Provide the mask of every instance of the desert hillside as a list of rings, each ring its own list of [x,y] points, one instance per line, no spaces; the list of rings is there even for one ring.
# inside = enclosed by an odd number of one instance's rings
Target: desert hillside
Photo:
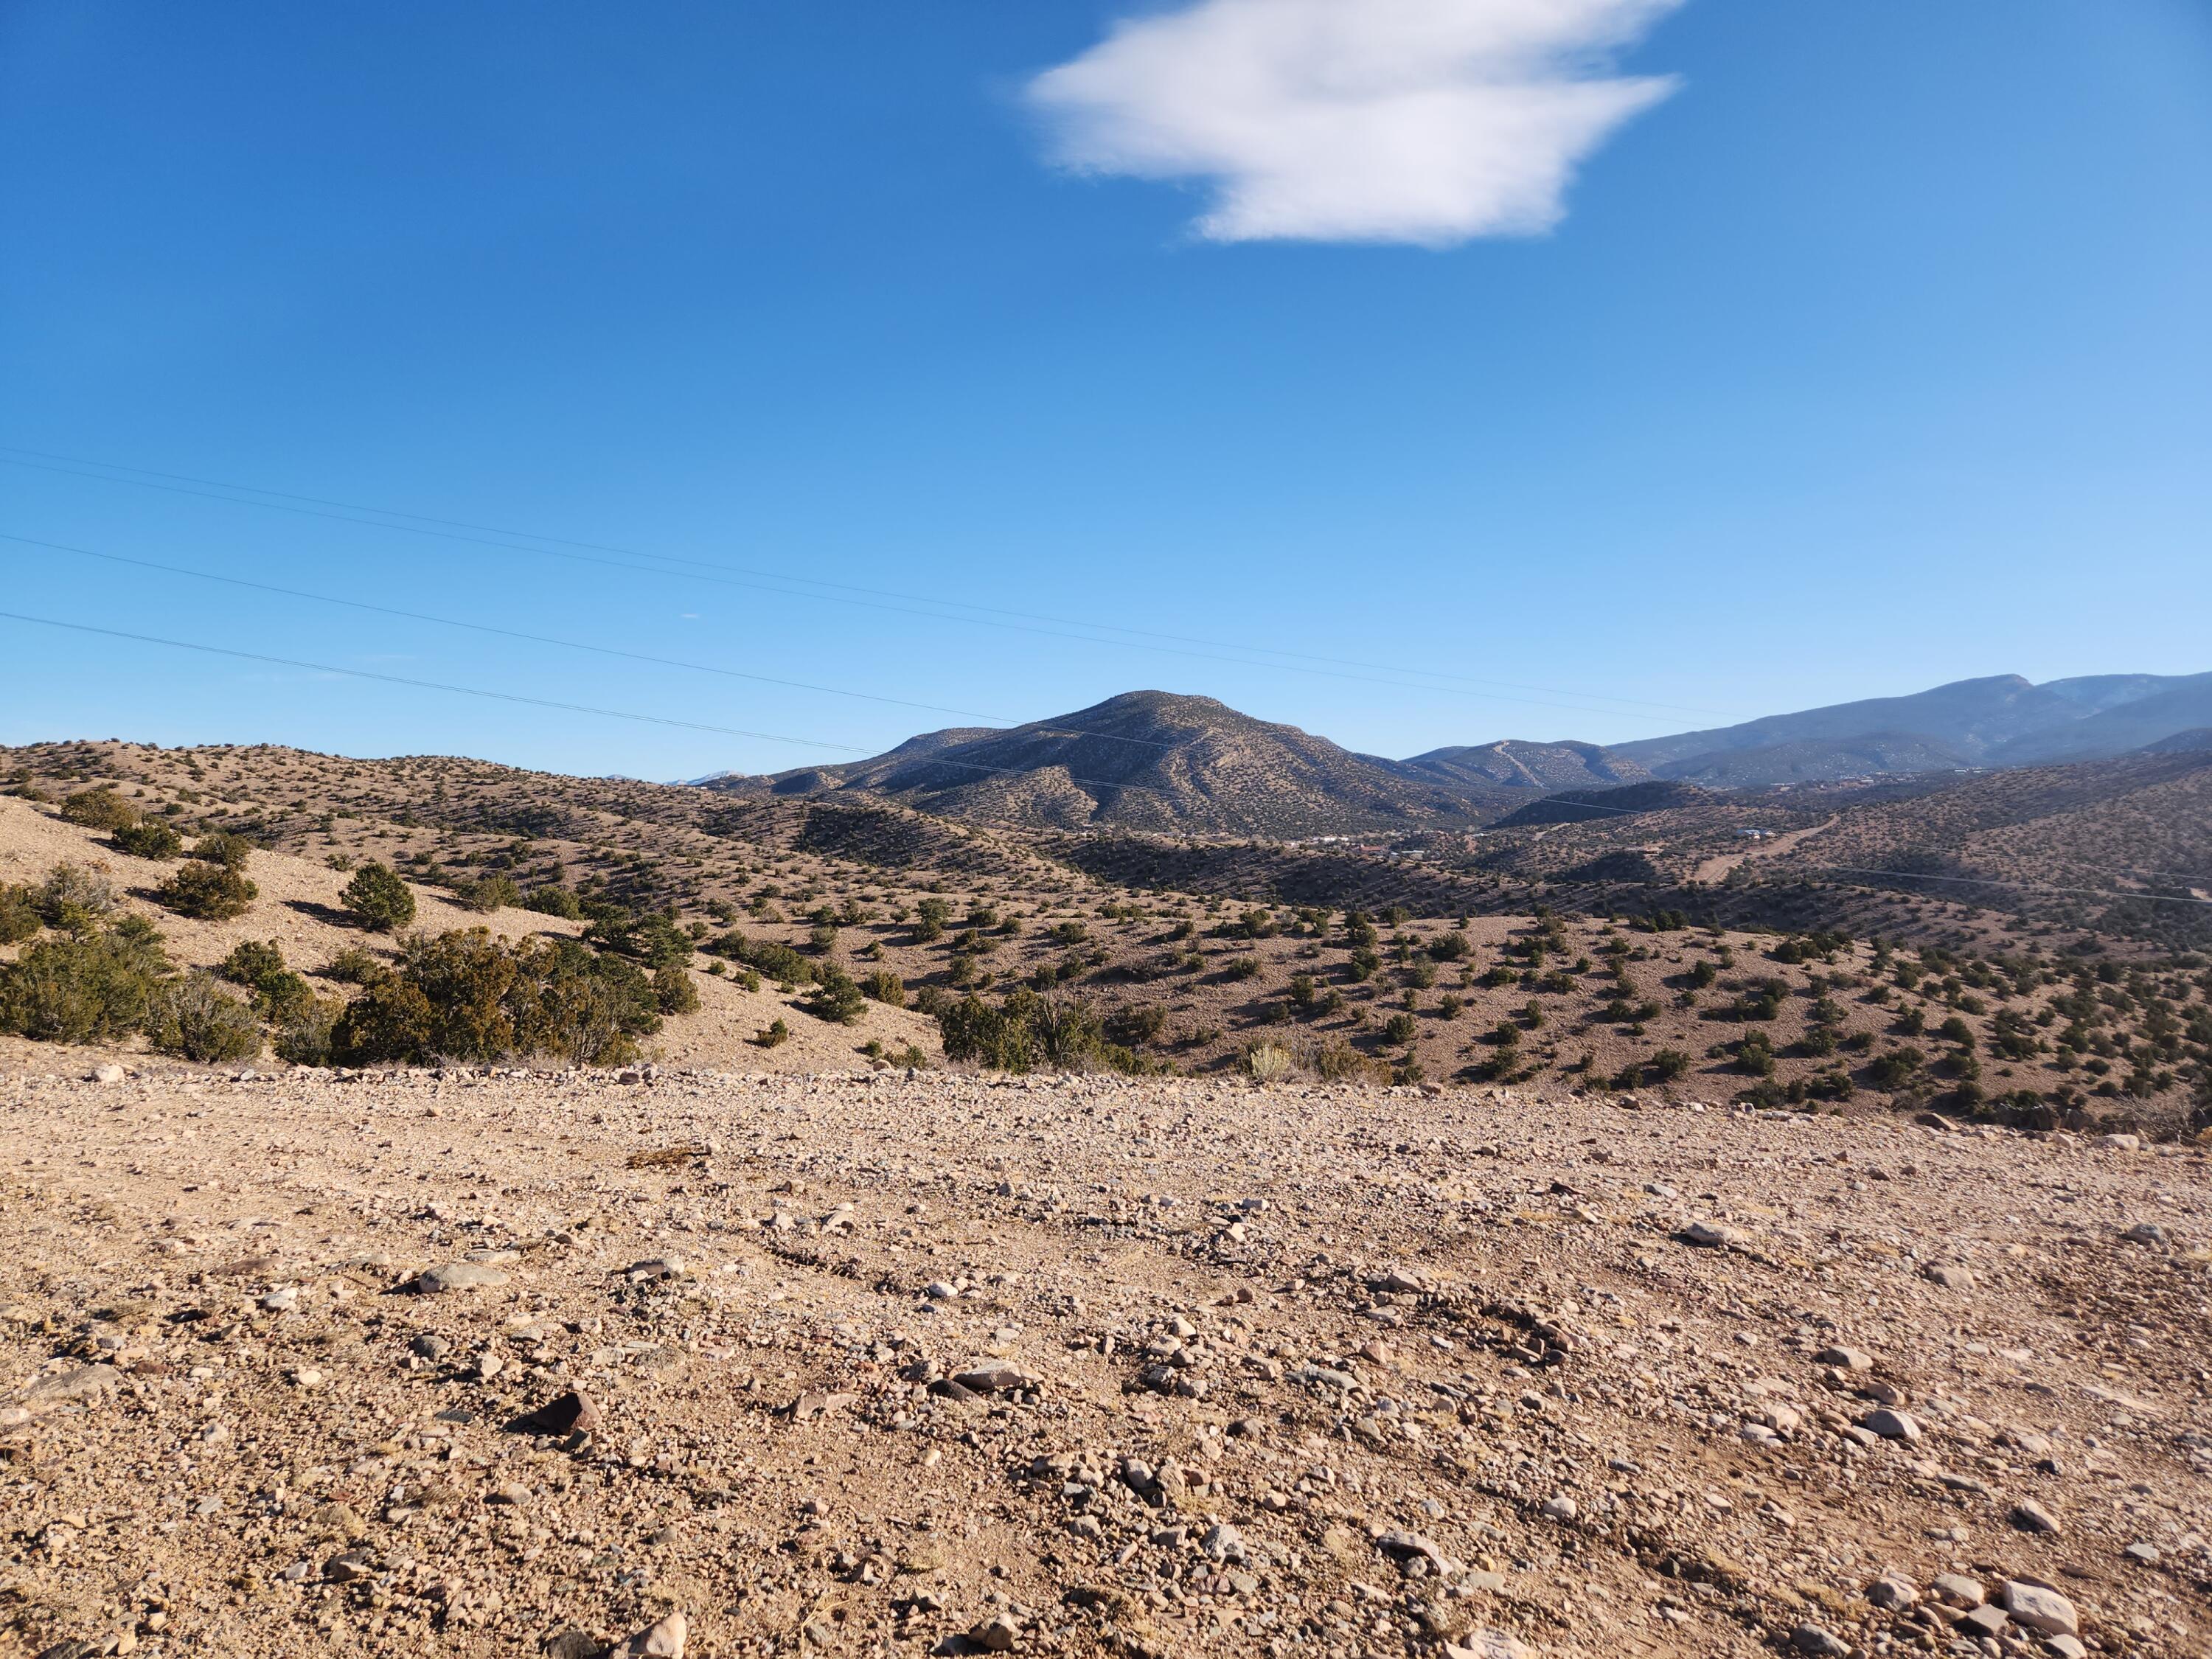
[[[330,975],[331,965],[350,950],[389,958],[397,955],[392,939],[367,931],[349,915],[343,895],[349,877],[328,863],[266,850],[252,854],[246,868],[258,894],[243,915],[224,921],[195,920],[161,904],[155,890],[180,861],[155,861],[123,854],[104,836],[72,824],[26,799],[0,797],[0,886],[36,891],[63,866],[80,872],[113,892],[116,915],[141,917],[159,929],[163,950],[180,969],[215,970],[241,944],[265,942],[277,946],[284,963],[326,998],[349,998],[353,988]],[[889,1052],[938,1046],[934,1022],[871,1001],[851,1026],[805,1016],[793,999],[702,972],[692,976],[700,1002],[696,1012],[673,1016],[646,1042],[644,1057],[663,1065],[737,1065],[765,1071],[850,1066],[870,1041]],[[512,908],[467,909],[436,889],[416,886],[415,928],[427,934],[481,927],[506,942],[536,937],[575,939],[585,932],[582,922]],[[56,1047],[0,1032],[0,1068],[92,1065],[106,1060],[135,1060],[146,1051],[143,1040],[76,1046],[63,1061]],[[780,1018],[791,1036],[772,1048],[753,1039]],[[0,947],[0,963],[22,955],[21,944]]]
[[[63,861],[96,865],[168,936],[185,966],[213,967],[241,939],[270,938],[325,995],[351,995],[325,971],[349,945],[393,954],[343,908],[348,872],[378,861],[407,877],[428,934],[483,923],[511,938],[586,939],[609,972],[665,971],[696,989],[698,1012],[668,1014],[644,1047],[665,1062],[808,1069],[915,1058],[1000,1066],[1541,1085],[1553,1090],[1691,1091],[1822,1111],[1939,1110],[2004,1121],[2187,1127],[2201,1106],[2212,1048],[2212,977],[2201,954],[1870,886],[1831,890],[1797,875],[1832,847],[1850,863],[1896,854],[1866,838],[1934,823],[1956,841],[2057,848],[2064,825],[2188,823],[2187,802],[2211,774],[2200,754],[1995,775],[1937,794],[1759,817],[1675,783],[1636,783],[1609,793],[1640,808],[1576,822],[1583,791],[1462,863],[1269,843],[983,830],[891,806],[727,798],[695,788],[557,778],[447,758],[363,762],[276,749],[170,750],[110,744],[24,750],[3,822],[29,840],[7,881],[27,890]],[[252,839],[270,890],[243,918],[214,926],[173,918],[150,896],[168,864],[126,856],[100,833],[62,821],[74,799],[106,790],[146,820]],[[499,1060],[507,1052],[479,1042],[450,1059]],[[781,1019],[788,1038],[772,1049],[754,1041]]]

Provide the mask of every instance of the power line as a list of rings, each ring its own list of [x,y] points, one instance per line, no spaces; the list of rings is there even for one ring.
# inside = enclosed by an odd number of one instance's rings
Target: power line
[[[2094,896],[2117,900],[2173,902],[2212,906],[2212,899],[2148,893],[2063,887],[2043,884],[2017,883],[1996,879],[1825,864],[1798,867],[1917,880],[1986,886],[2023,891],[2039,891],[2074,896]]]
[[[1045,726],[1004,716],[776,678],[715,665],[667,658],[360,601],[0,532],[0,540],[313,602],[611,657],[931,712],[1003,722],[1010,728],[1031,728],[1043,734],[1092,737],[1165,749],[1181,746],[1118,734]]]
[[[815,748],[837,750],[866,757],[869,751],[854,745],[754,731],[632,711],[618,710],[483,688],[456,685],[362,669],[307,661],[26,614],[0,611],[2,619],[266,664],[552,709]],[[989,774],[1029,775],[1026,769],[996,767],[927,756],[915,763],[939,764]],[[1151,786],[1070,776],[1069,782],[1089,787],[1164,794],[1170,793]]]
[[[1139,640],[1179,641],[1179,644],[1139,645],[1135,648],[1244,666],[1289,671],[1494,702],[1505,702],[1589,715],[1619,714],[1622,711],[1586,706],[1590,702],[1626,704],[1730,720],[1728,713],[1581,691],[1563,691],[1442,672],[1376,664],[1127,628],[1111,623],[1038,615],[391,510],[74,457],[53,457],[82,465],[149,474],[149,477],[117,477],[18,458],[47,453],[3,445],[0,464],[520,552],[579,560],[679,579],[684,577],[793,597],[913,615],[939,622],[957,622],[1126,648],[1132,641],[1100,638],[1097,633],[1065,633],[1066,627],[1131,635]],[[1419,684],[1405,679],[1340,672],[1351,668],[1372,669],[1384,674],[1418,674],[1428,678],[1584,698],[1584,704],[1561,704],[1536,698]],[[464,531],[554,544],[553,547],[522,545],[518,539],[489,541]],[[628,562],[641,558],[692,568],[686,571],[670,570]],[[589,557],[561,548],[584,549],[623,558]],[[245,494],[211,494],[210,489],[248,492],[276,499],[250,500]],[[1255,655],[1297,659],[1289,663],[1254,660]],[[805,586],[839,590],[836,592],[805,592]],[[1192,644],[1218,647],[1206,652],[1180,647]],[[1245,656],[1221,656],[1219,650],[1244,651]],[[947,614],[958,610],[986,613],[979,616]],[[378,520],[351,516],[359,513],[382,514]],[[713,571],[730,574],[717,578],[696,573]],[[412,519],[416,523],[389,523],[388,519]],[[208,489],[185,489],[185,483],[208,486]],[[175,483],[152,483],[150,477],[176,480]],[[914,610],[915,604],[939,607],[935,610]],[[1332,664],[1334,667],[1302,666],[1301,664]],[[870,598],[840,598],[840,594],[868,595]],[[733,581],[731,575],[754,579]]]

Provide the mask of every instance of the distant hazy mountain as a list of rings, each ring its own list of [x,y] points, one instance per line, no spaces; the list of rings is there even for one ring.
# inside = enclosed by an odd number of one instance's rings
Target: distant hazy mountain
[[[1006,730],[956,728],[922,734],[869,760],[761,776],[720,775],[697,781],[717,791],[798,796],[866,792],[945,816],[995,821],[1283,836],[1456,827],[1552,821],[1528,804],[1563,793],[1561,820],[1572,818],[1573,797],[1659,781],[1715,790],[2108,758],[2165,744],[2212,726],[2212,673],[2185,677],[2110,675],[2033,684],[2015,675],[1963,681],[1906,696],[1867,700],[1607,747],[1588,743],[1510,740],[1433,750],[1401,761],[1355,753],[1295,727],[1261,721],[1207,697],[1133,691],[1066,715]]]
[[[1647,766],[1654,775],[1736,787],[1860,775],[1921,771],[1960,766],[2027,764],[2046,760],[2108,758],[2212,719],[2212,674],[2187,677],[2126,675],[2073,678],[2036,685],[2016,675],[1957,682],[1906,696],[1869,700],[1755,720],[1739,725],[1613,745],[1606,756]]]

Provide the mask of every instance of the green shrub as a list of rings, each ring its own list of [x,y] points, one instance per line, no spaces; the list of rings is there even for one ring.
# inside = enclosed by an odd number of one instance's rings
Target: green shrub
[[[1394,1014],[1385,1022],[1382,1030],[1383,1040],[1394,1044],[1409,1044],[1415,1041],[1419,1033],[1419,1023],[1413,1013],[1401,1012]]]
[[[0,1030],[36,1040],[84,1043],[115,1042],[143,1026],[153,995],[171,967],[155,930],[141,920],[131,917],[110,930],[82,937],[42,939],[28,945],[15,964],[0,964]]]
[[[182,850],[182,838],[173,826],[160,819],[149,819],[117,829],[110,838],[116,848],[125,854],[147,860],[167,861],[177,858]]]
[[[234,949],[216,970],[221,978],[253,989],[260,1015],[273,1024],[289,1024],[313,1004],[313,989],[301,975],[285,968],[281,951],[274,943],[246,941]]]
[[[817,965],[791,949],[773,940],[753,941],[746,947],[741,960],[781,984],[794,986],[812,984],[817,974]]]
[[[694,951],[694,942],[669,916],[656,912],[641,917],[621,914],[596,918],[584,933],[586,940],[623,955],[640,959],[648,967],[656,969],[677,963],[688,963]]]
[[[264,977],[286,970],[281,947],[273,942],[242,941],[232,950],[215,970],[222,978],[241,986],[258,987]]]
[[[523,907],[533,912],[570,920],[580,920],[584,915],[581,902],[572,890],[557,884],[550,884],[532,889],[522,901]]]
[[[252,842],[241,836],[228,832],[216,831],[202,836],[193,848],[191,856],[195,859],[219,865],[228,869],[243,872],[254,848]]]
[[[64,801],[60,814],[66,821],[88,828],[111,832],[123,830],[138,822],[140,815],[137,808],[121,796],[112,786],[101,785],[70,795]]]
[[[848,1025],[859,1023],[865,1011],[866,998],[860,986],[836,963],[821,963],[816,969],[817,984],[807,1001],[807,1011],[819,1019]]]
[[[334,1024],[330,1046],[332,1058],[343,1065],[356,1066],[409,1060],[427,1054],[435,1013],[421,988],[393,972],[368,984],[362,994],[349,1001]]]
[[[0,945],[17,944],[35,935],[43,925],[38,895],[26,885],[0,884]]]
[[[1903,1045],[1878,1057],[1869,1065],[1869,1080],[1879,1088],[1893,1090],[1903,1087],[1925,1064],[1925,1054],[1911,1045]]]
[[[1088,1005],[1073,999],[1041,995],[1025,988],[1011,994],[1001,1008],[994,1009],[975,996],[940,1006],[938,1017],[948,1060],[969,1060],[1006,1072],[1026,1072],[1041,1064],[1076,1070],[1100,1066],[1136,1073],[1157,1068],[1127,1048],[1108,1041],[1103,1023]]]
[[[200,861],[197,857],[183,866],[155,891],[157,900],[177,914],[198,920],[225,921],[244,914],[258,894],[258,887],[234,866],[225,863]]]
[[[1313,1063],[1316,1075],[1323,1080],[1331,1082],[1357,1080],[1365,1076],[1370,1069],[1370,1062],[1347,1042],[1340,1039],[1324,1044],[1316,1052]]]
[[[1025,1023],[972,995],[947,1006],[939,1015],[945,1058],[953,1061],[970,1061],[1000,1071],[1025,1073],[1031,1069],[1036,1059],[1036,1045]]]
[[[293,1065],[319,1066],[328,1065],[331,1060],[334,1028],[346,1005],[336,999],[312,997],[290,1012],[273,1030],[271,1048],[277,1058]]]
[[[656,1004],[660,1013],[666,1015],[682,1015],[696,1012],[701,1005],[698,991],[687,969],[680,963],[671,963],[655,969],[652,980]]]
[[[787,1041],[791,1034],[787,1023],[779,1017],[768,1027],[757,1031],[752,1041],[756,1045],[766,1048],[773,1048]]]
[[[1668,1082],[1677,1080],[1689,1072],[1692,1063],[1692,1057],[1684,1051],[1669,1048],[1662,1048],[1651,1056],[1646,1066],[1647,1073],[1656,1080]]]
[[[661,1020],[654,984],[639,967],[621,958],[596,954],[574,941],[527,941],[519,951],[520,1003],[516,1018],[517,1053],[546,1054],[597,1065],[617,1064],[637,1056],[637,1039],[659,1030]]]
[[[520,888],[509,876],[495,874],[458,885],[454,890],[457,900],[467,909],[479,913],[489,913],[502,908],[520,908],[523,899]]]
[[[1168,1011],[1157,1005],[1147,1004],[1118,1009],[1106,1018],[1103,1029],[1108,1042],[1133,1049],[1157,1042],[1165,1030]]]
[[[862,982],[862,989],[868,998],[894,1008],[903,1008],[908,1001],[906,985],[897,974],[889,969],[878,969],[869,974]]]
[[[347,1065],[447,1059],[481,1061],[538,1054],[597,1064],[611,1064],[635,1057],[636,1038],[658,1030],[660,1019],[654,983],[632,963],[596,952],[573,940],[529,939],[508,947],[480,928],[405,939],[399,964],[370,981],[337,1020],[330,1042],[333,1056]]]
[[[343,983],[367,985],[387,975],[392,971],[385,963],[368,951],[358,946],[349,946],[338,953],[323,969],[324,977]]]
[[[363,864],[344,888],[343,896],[349,908],[372,931],[392,933],[413,921],[416,912],[416,900],[412,890],[392,870],[380,862],[373,861]]]
[[[1261,964],[1255,956],[1240,956],[1231,959],[1224,964],[1224,971],[1227,978],[1233,981],[1249,981],[1258,976],[1261,971]]]
[[[514,1051],[516,1034],[507,994],[514,987],[518,966],[515,955],[482,928],[445,933],[434,939],[416,934],[403,942],[400,976],[422,992],[434,1015],[421,1049],[428,1055],[464,1060],[493,1060]]]
[[[112,884],[100,874],[66,863],[55,866],[39,890],[37,904],[46,926],[78,933],[96,930],[118,911],[120,901]]]
[[[151,1000],[146,1034],[156,1050],[200,1063],[216,1063],[249,1059],[261,1052],[262,1028],[252,1006],[224,989],[212,975],[197,973],[162,986]]]

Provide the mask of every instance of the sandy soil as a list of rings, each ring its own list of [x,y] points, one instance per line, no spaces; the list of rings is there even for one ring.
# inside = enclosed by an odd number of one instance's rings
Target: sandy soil
[[[1683,1656],[2206,1652],[2212,1499],[2208,1164],[2202,1151],[1502,1094],[1081,1079],[998,1083],[949,1074],[738,1078],[672,1073],[627,1087],[606,1075],[0,1081],[0,1654],[581,1654],[680,1612],[692,1656],[913,1653]],[[597,1423],[521,1420],[579,1389]]]
[[[185,967],[212,968],[245,939],[275,941],[289,965],[315,978],[325,994],[350,995],[350,988],[319,977],[319,971],[349,947],[393,955],[391,939],[365,932],[350,921],[342,895],[349,876],[316,862],[275,853],[255,854],[246,871],[259,895],[246,915],[228,922],[198,921],[174,915],[155,902],[153,891],[177,866],[126,856],[109,847],[105,837],[58,819],[27,801],[0,796],[0,883],[38,884],[62,862],[99,872],[126,895],[126,907],[157,923],[172,958]],[[935,1021],[871,1002],[856,1026],[833,1026],[807,1015],[769,985],[756,994],[708,973],[695,974],[702,1005],[696,1014],[671,1019],[647,1046],[650,1058],[669,1065],[743,1064],[747,1070],[803,1072],[851,1066],[872,1038],[895,1051],[914,1043],[930,1054],[942,1051]],[[434,889],[416,885],[416,928],[431,933],[482,926],[501,939],[580,935],[583,924],[516,908],[477,913],[459,906]],[[52,1048],[0,1035],[0,1068],[84,1068],[140,1052],[79,1049],[60,1058]],[[759,1048],[751,1039],[778,1017],[785,1020],[791,1039],[772,1049]]]
[[[1833,815],[1821,823],[1779,834],[1762,842],[1746,844],[1742,850],[1706,859],[1695,867],[1691,879],[1704,885],[1717,885],[1747,862],[1773,857],[1790,852],[1810,838],[1832,827],[1838,818]]]

